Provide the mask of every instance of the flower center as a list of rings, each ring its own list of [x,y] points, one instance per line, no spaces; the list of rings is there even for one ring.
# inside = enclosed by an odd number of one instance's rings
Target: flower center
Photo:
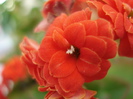
[[[66,53],[67,54],[73,55],[74,57],[78,58],[80,54],[80,50],[78,48],[71,45],[70,49],[67,50]]]

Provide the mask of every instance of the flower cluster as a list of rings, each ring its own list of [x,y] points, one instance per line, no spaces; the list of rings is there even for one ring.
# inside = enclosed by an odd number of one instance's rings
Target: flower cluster
[[[25,37],[20,45],[20,49],[22,50],[23,55],[22,60],[28,68],[29,72],[38,83],[40,84],[39,91],[50,91],[45,97],[45,99],[97,99],[93,96],[97,93],[91,90],[87,90],[82,88],[83,84],[91,82],[95,80],[99,80],[105,77],[111,65],[108,59],[114,58],[118,52],[120,56],[133,57],[133,35],[132,37],[133,29],[133,10],[132,12],[133,2],[130,0],[74,0],[76,1],[70,0],[50,0],[44,5],[43,14],[48,23],[48,18],[52,19],[51,23],[45,25],[46,21],[42,21],[40,26],[37,27],[36,30],[46,30],[46,33],[40,45],[32,40]],[[114,40],[120,40],[119,48],[117,45],[117,42]],[[45,28],[47,25],[47,29]]]

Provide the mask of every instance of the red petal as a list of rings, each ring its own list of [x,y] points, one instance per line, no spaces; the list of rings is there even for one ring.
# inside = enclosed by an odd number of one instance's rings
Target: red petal
[[[127,36],[124,36],[124,38],[120,40],[119,50],[118,51],[120,56],[133,57],[133,48],[132,50]]]
[[[120,12],[122,9],[122,4],[121,0],[103,0],[103,1],[113,8]]]
[[[103,60],[101,63],[101,67],[100,65],[101,69],[100,72],[93,76],[91,77],[94,78],[95,80],[99,80],[105,77],[111,65],[109,61],[107,60]]]
[[[74,63],[77,61],[73,58],[69,56],[71,55],[67,55],[64,51],[60,51],[55,54],[53,56],[50,61],[49,67],[50,73],[52,76],[57,77],[65,77],[71,74],[75,69],[76,68],[76,64]]]
[[[114,22],[118,12],[110,6],[108,5],[104,5],[103,8],[103,10],[107,16],[108,15],[111,19],[113,23]]]
[[[55,87],[60,95],[62,95],[62,96],[67,98],[72,97],[75,93],[75,91],[71,92],[67,92],[63,90],[62,89],[60,86],[61,85],[55,85]]]
[[[46,62],[50,62],[49,61],[55,52],[56,53],[59,49],[57,45],[56,45],[52,38],[53,37],[46,36],[42,41],[40,45],[39,51],[39,55],[42,59],[43,60]]]
[[[85,44],[85,48],[86,47],[94,51],[95,52],[101,57],[105,54],[107,46],[107,43],[103,40],[97,37],[93,36],[87,36]]]
[[[89,20],[91,16],[91,12],[87,7],[87,9],[75,12],[76,13],[73,13],[69,16],[68,17],[65,21],[64,24],[64,29],[71,24],[85,20]]]
[[[26,37],[25,36],[23,40],[20,44],[20,48],[24,54],[25,53],[26,53],[32,50],[37,50],[39,48],[39,44],[31,39],[30,39]]]
[[[78,70],[81,74],[89,77],[94,75],[100,71],[100,69],[99,65],[95,65],[87,62],[83,60],[80,59],[78,60],[76,65],[77,65]]]
[[[81,48],[80,50],[80,54],[79,59],[89,63],[90,64],[96,64],[96,65],[100,63],[101,60],[99,56],[93,51],[87,48]]]
[[[67,48],[68,50],[70,46],[68,41],[60,34],[55,30],[53,33],[53,39],[57,45],[61,48],[66,50]]]
[[[113,39],[113,30],[112,29],[114,28],[112,28],[110,23],[107,21],[103,19],[98,19],[97,21],[96,19],[98,30],[98,35],[101,36],[105,36],[109,38]]]
[[[92,35],[97,36],[98,35],[98,31],[97,24],[95,21],[87,20],[80,22],[84,25],[86,32],[87,37],[88,35]]]
[[[92,0],[94,1],[88,0],[87,2],[89,7],[93,9],[96,9],[98,13],[98,17],[99,16],[106,19],[111,19],[109,17],[105,15],[105,13],[102,8],[104,4],[100,2],[96,1]]]
[[[64,33],[62,29],[54,26],[55,25],[50,25],[50,26],[47,31],[46,34],[46,36],[52,36],[54,31],[56,30],[58,33],[63,34]]]
[[[82,47],[85,41],[85,36],[86,34],[84,26],[80,23],[76,23],[71,25],[70,25],[65,29],[64,34],[65,37],[71,45],[75,45],[74,46],[79,48]]]
[[[95,98],[94,98],[94,94],[95,96],[97,92],[95,91],[89,90],[85,90],[86,92],[86,97],[85,95],[84,99],[97,99]]]
[[[57,79],[53,77],[49,74],[48,65],[49,64],[45,64],[43,68],[43,72],[42,77],[45,79],[48,84],[48,85],[53,86],[56,84],[57,84]]]
[[[72,74],[64,78],[62,78],[58,79],[59,84],[64,91],[67,92],[76,91],[80,88],[81,88],[84,82],[84,81],[83,77],[79,74],[77,70],[75,70]]]
[[[114,29],[116,33],[119,38],[123,38],[125,30],[124,28],[123,15],[120,13],[118,13],[116,17],[114,25]]]
[[[76,94],[68,99],[84,99],[84,98],[86,94],[86,90],[82,89],[80,89],[76,92],[74,93]]]
[[[131,48],[132,50],[133,48],[133,34],[132,33],[128,33],[128,37]]]
[[[39,68],[41,67],[36,67],[34,70],[35,78],[37,82],[38,82],[40,86],[45,86],[46,85],[46,81],[43,79],[41,74],[42,72],[43,67]]]
[[[60,16],[56,18],[53,22],[53,25],[62,29],[63,29],[63,24],[66,19],[67,19],[67,15],[65,14],[61,14]]]
[[[103,58],[107,59],[115,57],[117,52],[117,44],[114,40],[104,37],[100,37],[107,43],[107,47],[105,55],[104,54]]]
[[[35,69],[37,68],[37,65],[33,64],[31,60],[27,59],[27,57],[23,56],[21,58],[23,63],[27,66],[28,70],[28,71],[30,74],[31,75],[34,77],[35,77],[34,70]]]
[[[39,51],[31,51],[32,61],[33,63],[39,66],[44,66],[45,62],[39,57],[38,52]]]

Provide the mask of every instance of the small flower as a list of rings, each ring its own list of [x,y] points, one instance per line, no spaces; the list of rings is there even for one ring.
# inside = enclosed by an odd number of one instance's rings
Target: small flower
[[[93,1],[88,1],[88,5],[92,8],[96,8],[98,12],[99,17],[103,18],[109,21],[112,25],[114,29],[115,39],[120,39],[119,49],[118,51],[120,56],[133,57],[133,34],[132,36],[133,30],[133,4],[132,0],[110,0],[112,1],[106,0],[100,0],[96,1],[92,0]]]
[[[13,57],[11,60],[7,61],[7,63],[3,65],[5,65],[4,69],[2,73],[3,78],[6,79],[14,81],[14,82],[25,79],[26,77],[26,68],[22,63],[19,56],[17,56]]]
[[[107,73],[108,70],[110,66],[110,61],[109,63],[108,59],[115,57],[117,50],[117,45],[113,40],[112,26],[105,20],[103,19],[99,19],[94,21],[90,21],[91,13],[89,9],[85,9],[85,10],[75,12],[69,16],[67,16],[63,14],[55,19],[53,23],[49,28],[45,36],[40,45],[38,52],[41,59],[46,63],[43,68],[43,76],[46,81],[50,86],[54,86],[56,91],[64,97],[68,98],[73,96],[75,92],[81,88],[85,81],[86,82],[90,82],[94,80],[98,80],[104,78]]]

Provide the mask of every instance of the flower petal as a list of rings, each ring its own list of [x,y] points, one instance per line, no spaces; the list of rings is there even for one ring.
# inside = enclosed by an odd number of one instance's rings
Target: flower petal
[[[50,25],[50,26],[47,31],[46,34],[46,36],[52,36],[54,31],[56,30],[58,33],[63,34],[65,32],[60,28],[53,26],[55,25]]]
[[[120,40],[120,42],[118,52],[120,56],[133,57],[133,48],[132,50],[127,36],[124,36],[124,38]]]
[[[87,7],[87,9],[75,12],[76,13],[73,13],[69,16],[68,17],[65,21],[64,24],[64,28],[65,28],[71,24],[85,20],[89,20],[91,16],[91,12]]]
[[[39,55],[42,59],[43,61],[48,62],[49,62],[49,61],[53,55],[55,53],[60,50],[59,49],[59,48],[55,43],[52,38],[53,37],[46,36],[42,41],[40,45],[39,51]]]
[[[107,16],[108,15],[111,19],[113,23],[114,22],[118,12],[110,6],[108,5],[104,5],[103,8],[103,10]]]
[[[81,74],[89,77],[94,75],[100,71],[100,69],[99,65],[92,64],[80,59],[78,60],[76,65],[77,65],[78,70]]]
[[[83,77],[79,74],[77,70],[75,70],[72,74],[64,78],[62,78],[58,79],[59,84],[63,90],[67,92],[76,91],[80,88],[81,88],[84,82],[84,81]]]
[[[63,29],[63,24],[66,19],[67,19],[67,15],[65,14],[61,14],[60,16],[56,18],[53,22],[53,25],[62,29]]]
[[[102,70],[98,71],[100,72],[95,75],[91,77],[95,79],[95,80],[99,80],[105,77],[111,65],[109,61],[107,60],[103,60],[101,63],[101,67],[100,65],[101,69]]]
[[[113,37],[113,31],[110,23],[107,21],[103,19],[100,19],[96,20],[98,27],[97,25],[98,29],[98,35],[101,36],[105,36],[109,38],[113,39],[114,35]]]
[[[50,65],[46,63],[43,68],[43,71],[42,76],[46,81],[48,85],[53,86],[57,83],[57,79],[51,76],[49,72],[48,65]]]
[[[70,48],[70,45],[68,41],[60,34],[55,30],[53,33],[53,39],[58,46],[63,49],[65,49],[65,50]]]
[[[63,51],[58,51],[57,53],[53,55],[50,61],[50,62],[49,66],[50,74],[55,77],[65,77],[71,74],[76,68],[76,63],[74,62],[76,62],[75,58],[74,58],[67,54]]]
[[[65,38],[67,39],[70,44],[78,48],[82,47],[85,41],[85,36],[86,34],[84,26],[80,23],[76,23],[74,24],[73,24],[69,26],[65,29],[64,34]]]
[[[84,46],[94,51],[95,52],[101,57],[105,54],[107,46],[107,44],[104,40],[99,38],[95,36],[87,36],[86,39],[85,45]]]
[[[114,29],[116,33],[119,38],[123,38],[125,30],[124,29],[123,15],[120,13],[118,13],[116,17],[114,25]]]
[[[96,21],[86,20],[85,21],[81,21],[81,23],[84,25],[86,32],[87,37],[88,35],[92,35],[97,36],[98,34],[98,30]]]
[[[104,56],[102,57],[106,59],[107,59],[115,57],[117,53],[117,43],[113,40],[105,37],[101,37],[107,44],[107,48]]]
[[[90,64],[96,64],[96,65],[100,63],[101,61],[100,57],[93,51],[91,49],[87,48],[81,48],[80,50],[80,54],[79,59],[84,61]]]

